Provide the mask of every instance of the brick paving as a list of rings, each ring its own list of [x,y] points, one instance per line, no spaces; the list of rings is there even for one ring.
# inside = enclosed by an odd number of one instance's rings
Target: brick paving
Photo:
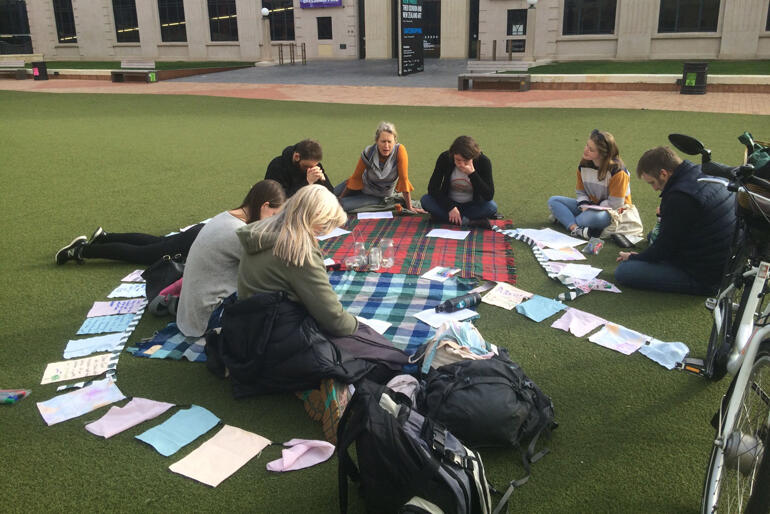
[[[452,63],[437,70],[433,77],[425,75],[419,79],[405,80],[402,85],[370,86],[372,75],[339,72],[336,78],[333,73],[309,73],[310,68],[298,67],[293,75],[287,67],[260,67],[149,84],[143,83],[113,83],[105,80],[55,79],[44,81],[0,79],[0,90],[57,93],[176,94],[276,100],[379,105],[490,107],[585,108],[607,108],[728,113],[770,115],[770,95],[759,93],[708,93],[704,95],[683,95],[673,91],[601,91],[579,90],[533,90],[526,92],[486,91],[458,91],[453,87],[446,86],[456,75],[458,65]],[[345,63],[334,63],[335,68],[344,69]],[[443,87],[430,86],[439,82]],[[398,82],[382,80],[389,84]],[[347,66],[361,66],[355,63]],[[279,83],[270,83],[271,79]]]

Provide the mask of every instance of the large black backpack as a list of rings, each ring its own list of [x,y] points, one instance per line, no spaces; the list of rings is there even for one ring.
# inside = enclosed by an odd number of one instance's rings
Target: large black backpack
[[[529,472],[529,464],[546,455],[547,449],[535,454],[535,446],[540,435],[556,427],[552,401],[523,371],[520,367],[509,359],[506,352],[502,351],[499,356],[484,360],[468,360],[442,366],[431,371],[417,395],[417,409],[428,417],[445,426],[466,444],[473,448],[489,446],[507,446],[520,447],[528,443],[526,450],[522,452],[525,469]]]
[[[412,409],[409,398],[384,386],[365,380],[358,384],[338,426],[338,441],[340,509],[343,514],[347,512],[348,492],[348,477],[360,483],[367,512],[435,512],[439,509],[448,514],[486,514],[492,512],[490,495],[483,464],[479,455],[466,447],[444,427]],[[358,465],[350,458],[349,447],[355,443]],[[506,504],[501,501],[495,512]],[[505,498],[513,491],[511,487]]]

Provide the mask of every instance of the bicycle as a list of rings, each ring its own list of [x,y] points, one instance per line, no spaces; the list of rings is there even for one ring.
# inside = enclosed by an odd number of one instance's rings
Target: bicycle
[[[702,173],[713,176],[700,178],[699,181],[716,182],[737,193],[739,225],[733,241],[733,249],[718,295],[706,301],[707,308],[712,311],[714,320],[705,359],[688,358],[680,365],[681,369],[714,381],[719,380],[729,373],[734,377],[711,424],[717,429],[704,483],[701,512],[711,514],[717,512],[768,512],[770,508],[770,458],[765,450],[770,444],[770,283],[770,182],[754,176],[754,168],[750,165],[733,167],[711,161],[711,152],[696,139],[680,134],[669,134],[669,141],[685,154],[702,156]]]

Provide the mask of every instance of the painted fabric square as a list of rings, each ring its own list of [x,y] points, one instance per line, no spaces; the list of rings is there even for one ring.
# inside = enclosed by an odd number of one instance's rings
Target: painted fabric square
[[[47,401],[36,403],[40,413],[47,425],[51,425],[74,418],[102,407],[121,400],[125,397],[111,378],[105,378],[75,391],[57,396]]]
[[[607,323],[607,321],[595,315],[569,307],[563,315],[550,326],[568,332],[578,337],[583,337],[598,327]]]
[[[533,295],[531,298],[517,305],[515,308],[518,313],[522,314],[536,322],[540,322],[560,311],[566,309],[566,305],[558,301],[537,295]]]
[[[612,323],[607,323],[601,330],[589,337],[589,341],[624,354],[629,355],[641,347],[650,337],[622,326]]]
[[[219,418],[203,407],[192,405],[189,409],[181,410],[162,423],[136,436],[136,438],[151,445],[162,455],[166,457],[173,454],[181,448],[207,432],[219,423]]]

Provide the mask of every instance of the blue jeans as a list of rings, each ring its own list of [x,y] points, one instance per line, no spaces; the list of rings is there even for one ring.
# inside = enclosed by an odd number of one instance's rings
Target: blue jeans
[[[557,219],[568,231],[571,225],[576,225],[580,227],[587,227],[591,229],[602,230],[610,224],[611,220],[610,215],[606,211],[592,210],[588,210],[582,211],[578,206],[577,199],[561,196],[554,196],[548,199],[548,206],[550,210]]]
[[[615,270],[615,281],[620,285],[640,289],[704,296],[712,295],[716,293],[717,288],[699,282],[686,272],[670,263],[662,262],[649,262],[637,260],[629,260],[620,263]]]
[[[370,206],[383,206],[387,203],[385,198],[366,194],[361,191],[352,190],[348,190],[347,196],[339,199],[340,203],[346,212],[359,209]],[[343,181],[334,188],[334,193],[338,198],[345,190],[347,181]]]
[[[485,219],[491,219],[497,212],[497,204],[491,200],[490,201],[477,203],[471,202],[459,204],[454,204],[460,212],[461,216],[470,220]],[[421,198],[422,208],[438,219],[445,221],[449,221],[448,210],[443,208],[431,195],[427,194]]]

